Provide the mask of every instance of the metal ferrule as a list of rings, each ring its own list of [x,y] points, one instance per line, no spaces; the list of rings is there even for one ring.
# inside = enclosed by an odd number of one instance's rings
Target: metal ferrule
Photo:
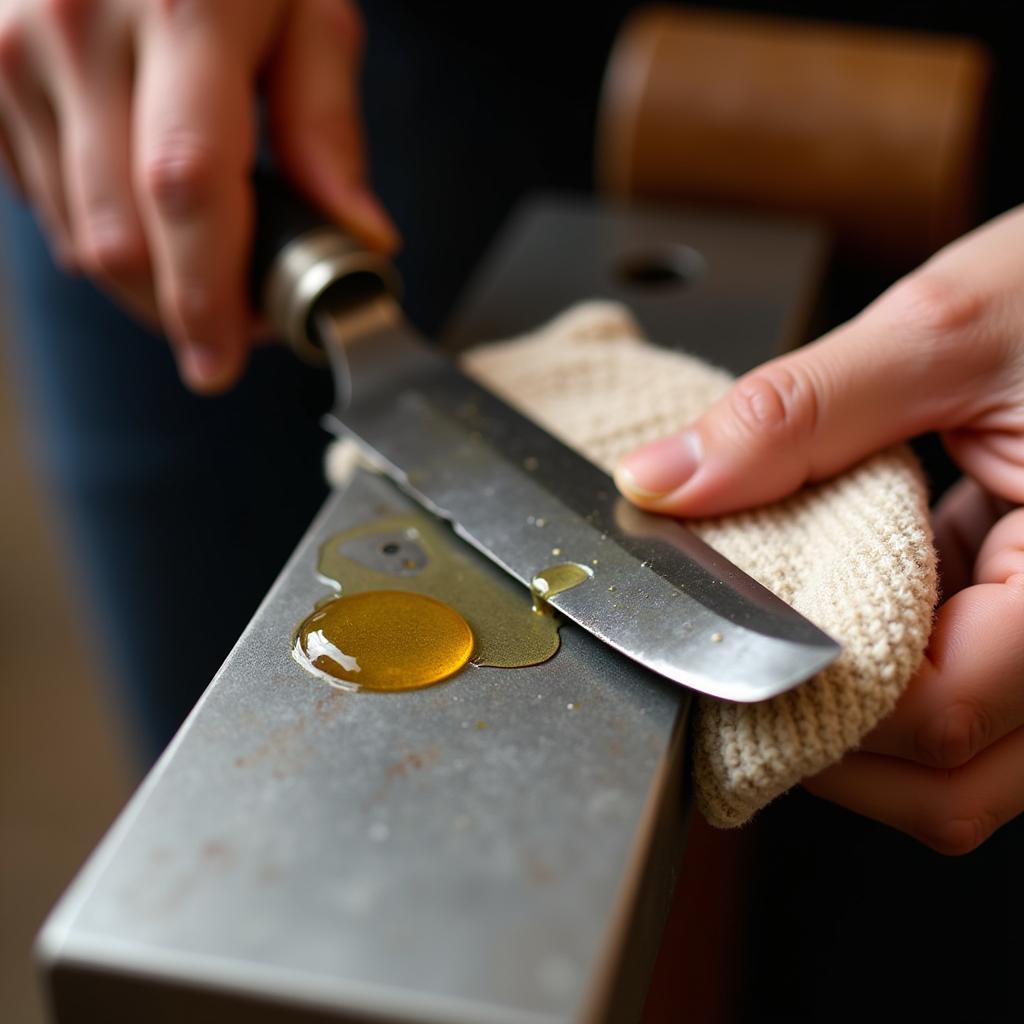
[[[322,227],[308,231],[283,247],[271,266],[264,285],[263,306],[273,326],[301,358],[316,365],[325,365],[325,354],[317,339],[313,317],[318,303],[329,290],[349,279],[378,279],[383,294],[399,295],[401,286],[397,271],[385,257],[362,248],[354,239],[334,227]]]

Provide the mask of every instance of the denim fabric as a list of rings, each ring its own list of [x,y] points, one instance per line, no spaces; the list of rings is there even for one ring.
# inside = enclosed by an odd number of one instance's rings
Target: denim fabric
[[[196,397],[179,384],[166,342],[136,325],[87,282],[62,275],[53,265],[31,215],[5,195],[0,210],[4,239],[8,302],[15,300],[14,337],[20,385],[26,390],[37,454],[66,528],[65,546],[70,567],[85,577],[75,589],[85,614],[100,631],[121,699],[145,757],[152,757],[162,748],[219,666],[325,495],[319,460],[327,437],[316,421],[331,399],[329,381],[278,347],[258,351],[242,384],[228,396],[212,400]]]

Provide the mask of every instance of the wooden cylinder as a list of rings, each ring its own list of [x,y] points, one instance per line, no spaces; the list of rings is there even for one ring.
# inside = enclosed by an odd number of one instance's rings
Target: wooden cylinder
[[[831,225],[840,255],[853,263],[899,270],[923,258],[973,225],[989,72],[988,56],[979,44],[967,39],[655,7],[642,9],[628,20],[612,52],[605,81],[598,128],[597,177],[603,191],[614,198],[697,202],[809,216]]]

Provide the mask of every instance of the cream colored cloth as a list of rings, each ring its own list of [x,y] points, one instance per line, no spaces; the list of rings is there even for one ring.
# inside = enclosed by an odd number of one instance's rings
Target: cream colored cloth
[[[706,819],[718,826],[736,826],[800,780],[835,762],[890,712],[923,657],[936,598],[935,556],[928,524],[925,487],[912,453],[902,446],[879,454],[832,481],[812,486],[783,501],[740,514],[688,523],[702,538],[842,643],[841,658],[813,679],[791,691],[759,704],[738,704],[701,696],[698,702],[693,747],[693,776],[699,805]],[[528,336],[478,347],[462,356],[465,371],[608,472],[633,447],[681,429],[728,388],[731,377],[697,359],[650,345],[622,305],[590,301],[574,307]]]

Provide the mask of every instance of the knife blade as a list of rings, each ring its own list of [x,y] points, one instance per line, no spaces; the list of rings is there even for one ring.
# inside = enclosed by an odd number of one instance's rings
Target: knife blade
[[[397,485],[515,579],[529,587],[552,566],[569,563],[582,567],[577,585],[547,597],[547,602],[600,640],[667,679],[716,697],[745,702],[767,699],[806,680],[839,656],[840,645],[783,601],[740,570],[679,522],[645,513],[624,501],[604,472],[459,371],[453,362],[419,335],[404,316],[394,293],[396,276],[389,263],[278,194],[271,217],[261,211],[264,306],[272,322],[303,356],[329,360],[335,378],[336,404],[331,421],[338,433],[352,437],[370,460]],[[264,208],[269,189],[259,189]]]

